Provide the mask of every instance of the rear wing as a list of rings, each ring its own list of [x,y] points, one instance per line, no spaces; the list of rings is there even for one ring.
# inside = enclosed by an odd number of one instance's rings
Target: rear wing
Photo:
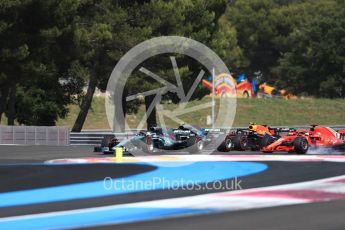
[[[173,132],[174,134],[185,135],[189,135],[193,132],[190,130],[186,130],[178,129],[174,129]]]
[[[296,131],[296,129],[292,128],[274,128],[272,129],[278,132],[289,132]]]
[[[340,139],[342,139],[345,143],[345,134],[340,134]]]
[[[336,131],[340,134],[340,139],[344,140],[345,142],[345,130],[340,130]]]
[[[343,134],[345,135],[345,130],[337,130],[338,133]]]
[[[221,132],[221,129],[219,128],[205,128],[205,130],[204,128],[205,132],[213,132],[217,133]]]
[[[207,135],[223,135],[228,133],[230,131],[226,129],[216,128],[205,128],[204,130],[204,134]]]

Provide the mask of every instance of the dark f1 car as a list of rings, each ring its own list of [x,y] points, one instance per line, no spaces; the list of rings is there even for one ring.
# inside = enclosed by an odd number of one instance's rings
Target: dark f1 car
[[[336,131],[330,127],[322,126],[312,125],[310,129],[306,130],[291,130],[287,135],[282,137],[277,140],[270,139],[268,145],[262,147],[261,150],[266,153],[270,153],[275,151],[279,151],[294,152],[298,154],[304,154],[310,149],[325,149],[340,150],[345,151],[345,130]]]
[[[111,154],[115,152],[115,147],[118,146],[123,148],[127,151],[130,149],[140,149],[145,152],[150,153],[152,153],[154,149],[153,145],[152,134],[151,132],[147,131],[140,131],[139,133],[135,134],[129,139],[125,139],[121,141],[114,135],[107,135],[103,137],[100,147],[97,147],[97,151],[99,148],[101,153],[102,152],[105,154]],[[96,152],[96,147],[95,150]]]
[[[227,152],[231,150],[243,151],[248,150],[257,151],[271,142],[280,138],[279,134],[287,129],[279,128],[271,128],[265,125],[261,125],[253,123],[251,123],[247,129],[238,129],[227,134],[224,141],[222,143],[218,148],[219,151]]]
[[[205,139],[201,129],[194,126],[188,125],[183,125],[175,129],[166,129],[158,127],[149,128],[153,135],[152,137],[154,148],[162,150],[174,150],[188,148],[187,150],[190,152],[199,152],[203,150],[204,144]]]
[[[120,143],[120,142],[116,136],[112,134],[108,135],[105,135],[102,140],[100,146],[95,146],[94,149],[95,152],[102,152],[106,154],[107,153],[112,153],[115,151],[111,149],[116,146],[116,145]]]
[[[159,152],[161,150],[174,150],[187,148],[188,152],[194,153],[202,151],[204,147],[204,143],[206,140],[206,136],[205,132],[201,129],[197,127],[189,125],[183,125],[175,129],[167,129],[159,127],[152,127],[147,131],[142,131],[134,135],[132,138],[123,140],[121,142],[114,136],[107,136],[103,138],[101,149],[102,153],[114,153],[115,147],[120,147],[124,148],[126,152],[129,152],[137,150],[141,150],[147,153]]]

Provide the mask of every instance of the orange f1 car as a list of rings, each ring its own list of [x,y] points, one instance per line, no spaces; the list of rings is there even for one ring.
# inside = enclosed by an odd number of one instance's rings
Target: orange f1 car
[[[345,130],[336,131],[329,127],[324,126],[312,125],[309,130],[291,130],[287,135],[275,140],[269,136],[265,136],[264,138],[266,141],[267,145],[261,147],[261,151],[266,153],[270,153],[275,151],[279,151],[294,152],[298,154],[304,154],[310,149],[322,149],[324,148],[336,150],[341,150],[345,149]]]
[[[257,123],[251,123],[248,128],[244,129],[238,129],[235,131],[229,133],[226,137],[222,144],[218,148],[217,150],[227,152],[231,150],[243,151],[248,150],[256,151],[260,150],[264,146],[269,144],[273,141],[280,139],[279,133],[285,130],[281,128],[272,128],[265,125],[255,124]]]

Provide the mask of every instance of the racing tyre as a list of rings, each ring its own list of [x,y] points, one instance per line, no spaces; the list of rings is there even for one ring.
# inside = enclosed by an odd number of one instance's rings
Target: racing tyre
[[[305,154],[308,150],[309,146],[308,142],[306,138],[300,136],[295,139],[293,145],[294,143],[294,149],[297,154]]]
[[[247,136],[241,134],[237,134],[233,140],[234,149],[238,151],[245,151],[247,146]]]
[[[195,142],[190,148],[190,153],[200,153],[203,149],[204,145],[203,141],[197,138],[196,137]]]
[[[105,136],[104,136],[101,143],[101,147],[109,147],[110,144],[112,139],[115,137],[111,135],[107,135]]]
[[[145,143],[144,150],[145,152],[150,154],[153,153],[154,149],[154,146],[153,141],[151,136],[146,136],[145,139]]]
[[[226,138],[221,144],[218,148],[218,151],[225,152],[229,152],[231,150],[232,144],[232,140],[230,138]]]
[[[100,148],[100,152],[102,152],[102,148],[104,147],[108,147],[109,148],[108,151],[105,151],[102,153],[107,154],[111,154],[115,151],[112,150],[112,147],[116,146],[113,143],[113,139],[114,141],[115,136],[111,135],[106,135],[102,140]]]
[[[271,136],[267,134],[265,134],[262,138],[260,144],[261,149],[263,147],[265,147],[273,143],[274,142],[274,138]]]
[[[100,146],[94,146],[94,152],[102,152],[102,147]]]

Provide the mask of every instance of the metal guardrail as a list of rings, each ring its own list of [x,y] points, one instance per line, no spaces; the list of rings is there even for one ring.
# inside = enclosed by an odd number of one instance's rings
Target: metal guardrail
[[[70,135],[70,131],[67,127],[35,126],[0,126],[0,144],[3,145],[46,145],[61,146],[65,146],[69,145]]]
[[[101,144],[102,139],[107,135],[114,135],[120,140],[127,139],[133,136],[134,134],[133,132],[123,133],[113,133],[109,130],[108,132],[83,132],[77,133],[71,132],[70,135],[70,145],[97,145]]]
[[[105,135],[114,135],[120,140],[127,139],[133,136],[134,134],[139,132],[141,130],[126,130],[126,132],[122,133],[114,133],[109,129],[101,129],[97,130],[83,130],[82,132],[78,133],[71,132],[70,135],[70,144],[73,145],[90,145],[94,146],[96,145],[100,145],[102,140]],[[270,126],[273,128],[288,128],[305,129],[310,127],[310,125],[295,125],[293,126]],[[328,127],[330,127],[336,129],[336,130],[341,129],[345,129],[345,125],[332,125]],[[221,128],[221,130],[231,130],[242,129],[249,128],[247,127],[233,127],[231,128]]]
[[[105,135],[115,135],[120,140],[131,138],[134,134],[139,132],[141,130],[127,130],[123,133],[113,133],[110,129],[92,130],[84,130],[79,133],[70,132],[68,128],[64,127],[56,127],[34,126],[0,126],[0,145],[54,145],[58,146],[71,145],[91,145],[93,146],[101,144],[101,142]],[[288,126],[291,128],[297,128],[301,129],[311,127],[308,125],[295,125],[293,126]],[[336,129],[345,129],[345,125],[331,125],[332,128]],[[243,129],[248,127],[234,127],[230,128],[222,128],[222,130],[228,130]],[[280,128],[276,126],[272,126],[272,128]],[[287,127],[280,127],[281,128],[289,128]]]

